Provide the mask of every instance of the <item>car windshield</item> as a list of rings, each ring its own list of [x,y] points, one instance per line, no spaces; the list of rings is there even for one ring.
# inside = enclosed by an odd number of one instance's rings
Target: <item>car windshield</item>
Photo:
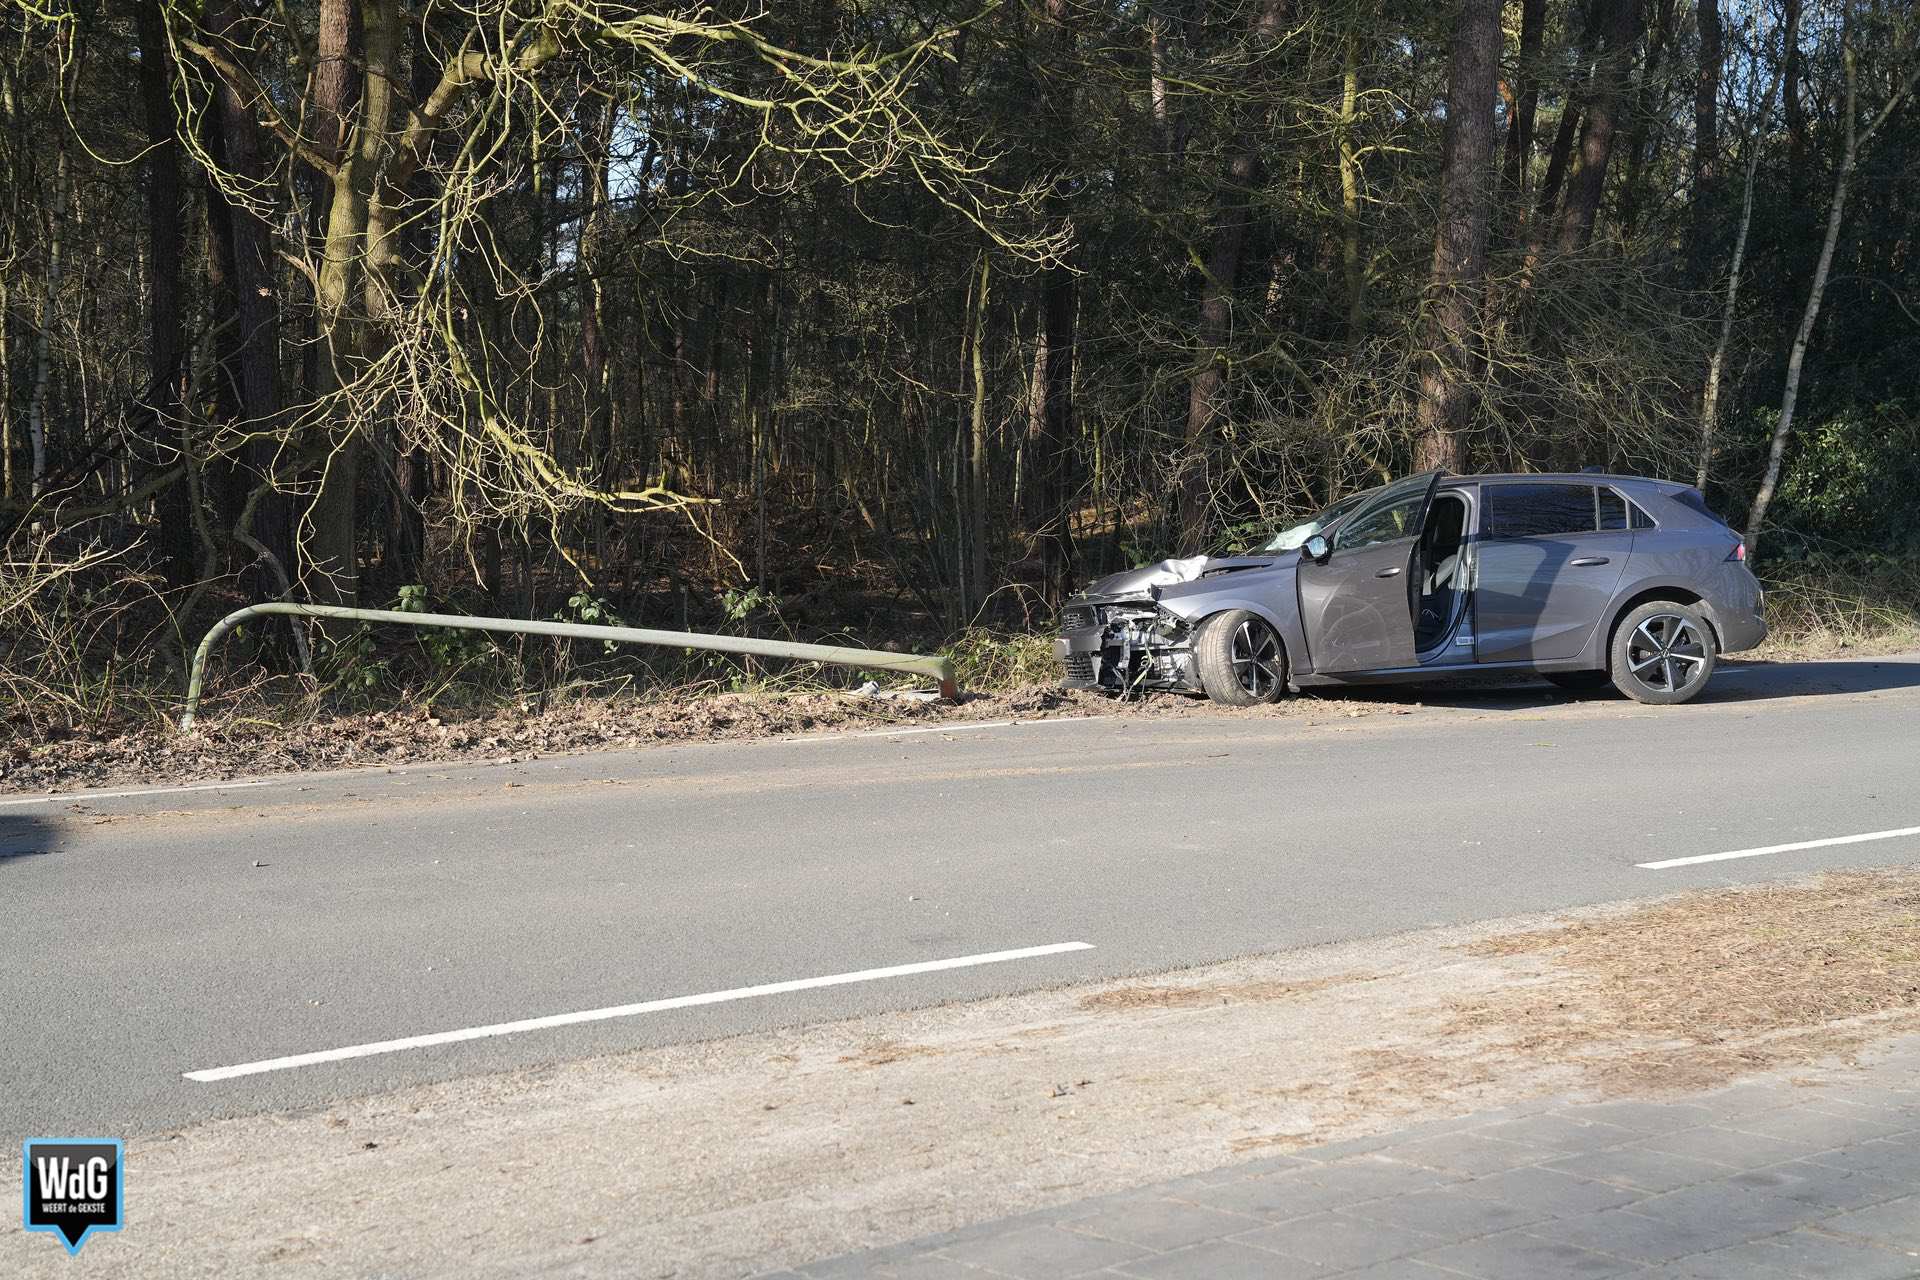
[[[1365,498],[1378,490],[1368,490],[1339,500],[1307,520],[1279,531],[1259,548],[1263,553],[1299,549],[1309,537],[1324,530],[1355,507]]]

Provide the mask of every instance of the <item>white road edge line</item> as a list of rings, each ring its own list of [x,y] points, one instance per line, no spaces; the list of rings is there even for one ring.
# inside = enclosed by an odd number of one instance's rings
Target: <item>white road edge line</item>
[[[257,780],[214,783],[103,792],[81,792],[0,800],[0,806],[70,802],[74,803],[98,800],[190,792],[219,791],[264,786],[288,779],[260,779]]]
[[[395,1039],[183,1073],[185,1079],[202,1083],[219,1082],[249,1075],[493,1037],[811,989],[852,984],[1094,949],[1094,945],[1080,940],[758,985]]]
[[[1876,832],[1796,842],[1725,852],[1640,863],[1635,865],[1643,869],[1661,869],[1761,856],[1784,852],[1852,844],[1919,835],[1920,827],[1907,827]]]

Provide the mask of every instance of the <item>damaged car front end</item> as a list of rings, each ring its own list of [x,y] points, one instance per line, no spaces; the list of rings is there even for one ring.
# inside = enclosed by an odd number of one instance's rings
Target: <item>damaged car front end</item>
[[[1202,557],[1169,561],[1113,575],[1090,587],[1063,607],[1056,651],[1065,669],[1064,686],[1124,695],[1147,691],[1205,692],[1196,667],[1192,644],[1199,620],[1210,611],[1202,602],[1213,595],[1211,580],[1246,570],[1270,568],[1272,557]]]

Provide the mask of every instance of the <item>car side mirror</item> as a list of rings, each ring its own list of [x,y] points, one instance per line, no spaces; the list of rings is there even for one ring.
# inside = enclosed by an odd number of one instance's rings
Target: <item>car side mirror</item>
[[[1323,535],[1315,534],[1308,537],[1302,545],[1302,558],[1318,563],[1324,564],[1330,556],[1331,546]]]

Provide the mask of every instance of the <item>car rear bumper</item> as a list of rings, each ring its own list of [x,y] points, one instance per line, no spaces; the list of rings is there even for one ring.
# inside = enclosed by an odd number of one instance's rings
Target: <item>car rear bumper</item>
[[[1762,644],[1769,633],[1762,606],[1758,604],[1750,609],[1709,609],[1710,615],[1719,639],[1721,652],[1728,653],[1753,649]]]
[[[1754,648],[1763,643],[1768,634],[1765,612],[1764,592],[1759,582],[1744,564],[1728,564],[1723,579],[1724,589],[1711,592],[1705,604],[1718,636],[1722,652],[1736,652]]]

